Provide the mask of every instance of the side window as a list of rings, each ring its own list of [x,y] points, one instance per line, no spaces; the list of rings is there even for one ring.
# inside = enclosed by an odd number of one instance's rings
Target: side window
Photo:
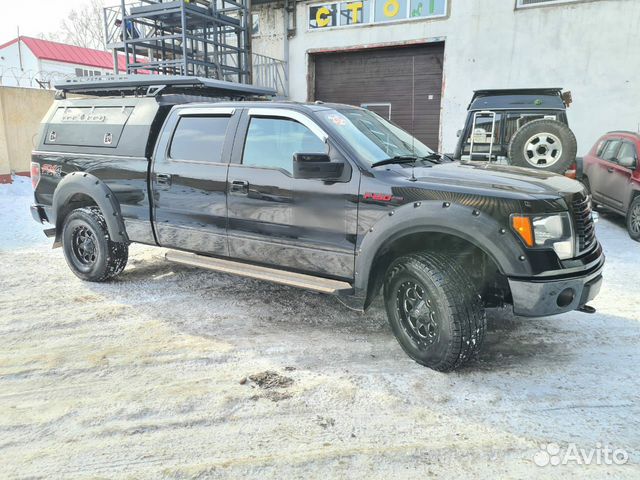
[[[628,142],[623,142],[620,148],[616,157],[615,161],[625,166],[633,164],[637,159],[636,148],[632,143]]]
[[[222,152],[230,117],[226,116],[185,116],[180,118],[173,135],[169,153],[169,157],[174,160],[206,162],[210,163],[221,162]]]
[[[253,117],[250,121],[244,148],[242,163],[245,165],[268,168],[281,168],[291,173],[293,169],[293,154],[298,153],[325,153],[325,143],[305,126],[291,119],[279,118]]]
[[[599,156],[601,159],[609,161],[615,161],[617,151],[620,145],[620,140],[610,140],[605,143]]]

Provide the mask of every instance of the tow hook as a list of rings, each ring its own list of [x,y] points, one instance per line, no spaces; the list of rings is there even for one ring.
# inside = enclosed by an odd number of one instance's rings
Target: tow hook
[[[585,304],[577,309],[579,311],[585,313],[591,314],[596,313],[596,309],[593,307]]]

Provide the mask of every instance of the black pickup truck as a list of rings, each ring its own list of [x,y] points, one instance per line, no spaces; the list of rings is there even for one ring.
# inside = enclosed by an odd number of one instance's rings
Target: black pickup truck
[[[250,99],[261,92],[251,87],[193,78],[140,89],[144,79],[66,85],[64,91],[91,94],[94,98],[58,99],[43,120],[39,142],[32,156],[32,176],[35,192],[34,219],[52,224],[45,232],[63,249],[69,267],[81,279],[104,282],[124,271],[130,242],[166,247],[167,260],[332,294],[352,309],[365,310],[381,290],[392,330],[406,353],[419,363],[440,371],[456,369],[476,354],[482,345],[486,325],[485,308],[511,304],[516,315],[536,317],[576,310],[593,311],[586,303],[596,296],[601,286],[604,255],[594,233],[590,198],[580,183],[559,175],[485,163],[459,163],[435,153],[411,135],[366,109],[337,104],[276,102]]]

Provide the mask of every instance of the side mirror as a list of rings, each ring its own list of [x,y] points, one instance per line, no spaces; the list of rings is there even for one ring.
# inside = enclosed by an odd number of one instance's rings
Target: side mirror
[[[619,165],[630,169],[635,169],[636,163],[636,159],[633,157],[623,157],[618,160]]]
[[[328,154],[312,153],[296,153],[293,157],[293,177],[297,179],[308,179],[335,180],[341,177],[344,169],[344,163],[340,162],[332,162]]]

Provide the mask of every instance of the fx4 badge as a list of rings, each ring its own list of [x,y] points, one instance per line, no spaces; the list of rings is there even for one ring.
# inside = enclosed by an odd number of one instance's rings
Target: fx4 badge
[[[61,166],[59,165],[47,164],[42,164],[41,167],[41,174],[56,177],[60,177],[61,175]]]

